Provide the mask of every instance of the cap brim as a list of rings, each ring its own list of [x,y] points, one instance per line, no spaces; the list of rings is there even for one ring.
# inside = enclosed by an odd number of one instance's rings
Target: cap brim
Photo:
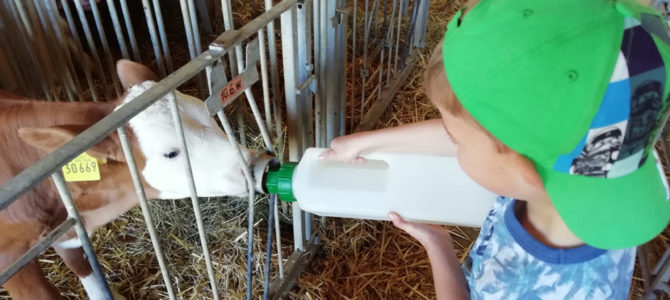
[[[652,239],[664,229],[670,218],[670,203],[667,199],[666,189],[656,164],[656,160],[651,154],[642,167],[630,174],[615,178],[603,178],[573,175],[549,169],[536,165],[537,170],[543,180],[545,188],[562,219],[573,233],[588,245],[604,249],[617,249],[640,245]]]

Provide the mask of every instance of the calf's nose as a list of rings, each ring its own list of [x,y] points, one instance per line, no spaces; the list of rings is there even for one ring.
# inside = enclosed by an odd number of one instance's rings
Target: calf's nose
[[[262,193],[268,193],[263,184],[264,180],[264,177],[269,169],[278,166],[279,162],[271,153],[267,152],[256,152],[251,154],[250,158],[248,160],[254,183],[254,187],[257,192]]]

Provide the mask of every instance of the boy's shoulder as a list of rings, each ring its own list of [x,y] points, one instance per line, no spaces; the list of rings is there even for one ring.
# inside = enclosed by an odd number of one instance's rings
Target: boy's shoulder
[[[525,231],[514,215],[513,208],[516,200],[504,197],[499,197],[487,218],[464,266],[464,270],[473,299],[482,298],[518,299],[533,296],[541,298],[572,299],[588,298],[615,299],[625,298],[628,293],[635,259],[635,248],[608,251],[586,246],[567,249],[552,248],[542,244]]]

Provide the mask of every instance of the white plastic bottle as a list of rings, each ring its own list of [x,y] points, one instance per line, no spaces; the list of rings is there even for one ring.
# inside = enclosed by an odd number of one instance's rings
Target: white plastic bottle
[[[278,193],[282,200],[291,201],[295,198],[301,209],[322,216],[367,219],[388,220],[387,214],[392,211],[399,213],[405,220],[438,224],[448,224],[477,227],[482,224],[495,199],[496,195],[480,186],[464,173],[455,157],[450,157],[403,153],[374,153],[365,156],[366,162],[361,164],[327,161],[320,161],[317,156],[326,149],[320,148],[308,148],[298,164],[283,164],[281,170],[269,171],[266,177],[266,186],[270,193]]]

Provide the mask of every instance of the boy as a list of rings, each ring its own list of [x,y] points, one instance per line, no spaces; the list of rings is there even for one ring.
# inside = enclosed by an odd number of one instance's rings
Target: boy
[[[633,271],[636,246],[653,238],[667,225],[670,214],[666,181],[653,147],[667,118],[670,70],[670,36],[664,20],[658,13],[631,0],[484,0],[458,13],[448,26],[444,42],[433,54],[427,67],[424,83],[427,95],[440,111],[442,119],[336,138],[322,158],[363,162],[361,154],[377,151],[413,151],[457,156],[462,169],[482,186],[501,195],[489,214],[461,272],[448,233],[440,227],[407,222],[394,212],[389,215],[395,225],[419,240],[430,258],[438,299],[626,299]]]

